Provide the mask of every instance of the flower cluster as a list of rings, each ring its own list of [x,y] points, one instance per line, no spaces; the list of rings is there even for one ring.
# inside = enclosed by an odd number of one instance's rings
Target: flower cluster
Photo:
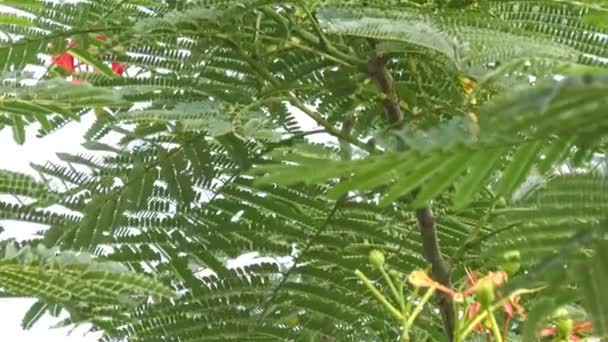
[[[458,292],[452,289],[446,287],[433,280],[422,270],[418,270],[411,273],[409,278],[410,283],[417,287],[432,287],[451,296],[455,302],[464,302],[466,298],[474,295],[476,300],[470,305],[466,316],[470,319],[474,318],[481,310],[489,307],[495,300],[496,295],[494,289],[499,287],[506,283],[508,279],[506,272],[500,271],[490,272],[482,278],[478,278],[477,272],[468,272],[468,285],[464,291]],[[519,296],[513,296],[501,305],[509,320],[515,317],[516,312],[522,319],[525,319],[525,312],[522,306],[519,304],[520,300]],[[481,323],[475,326],[475,330],[479,332],[483,332],[484,328]]]
[[[436,289],[452,297],[455,303],[463,303],[467,297],[474,295],[474,299],[468,308],[466,317],[471,323],[483,310],[490,310],[493,304],[496,309],[499,304],[506,317],[505,330],[509,328],[509,323],[517,314],[521,319],[526,320],[525,310],[520,304],[520,296],[512,295],[506,298],[497,298],[494,290],[507,282],[508,278],[507,273],[503,271],[490,272],[480,279],[476,272],[467,272],[468,276],[467,287],[462,291],[456,291],[437,282],[430,277],[423,270],[414,270],[408,277],[409,282],[416,287],[424,287]],[[538,334],[538,338],[552,337],[573,342],[580,341],[579,333],[592,331],[592,327],[589,321],[574,322],[568,318],[568,311],[561,309],[553,317],[553,326],[542,329]],[[475,325],[474,330],[480,333],[490,333],[491,323],[486,318],[484,326],[480,323]]]
[[[63,52],[52,55],[51,60],[52,65],[54,65],[74,75],[78,71],[85,71],[89,72],[95,70],[87,64],[79,61],[68,51]],[[122,76],[126,70],[126,65],[122,63],[113,61],[110,66],[112,71],[117,75]],[[94,37],[101,42],[106,42],[107,38],[101,34]],[[68,49],[76,47],[76,42],[70,39],[67,45]],[[72,79],[72,83],[80,83],[83,81],[74,77]]]
[[[593,329],[590,321],[583,321],[576,323],[569,317],[570,313],[565,308],[560,308],[553,314],[553,326],[542,329],[538,335],[540,338],[551,337],[557,338],[561,341],[565,340],[572,342],[577,342],[581,340],[578,334],[582,332],[589,332]]]

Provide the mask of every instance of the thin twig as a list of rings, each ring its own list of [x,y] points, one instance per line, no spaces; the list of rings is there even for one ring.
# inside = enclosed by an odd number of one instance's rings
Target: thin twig
[[[253,329],[257,329],[264,320],[265,316],[268,314],[268,310],[272,307],[271,303],[273,303],[281,290],[282,289],[293,272],[298,266],[300,262],[303,258],[317,241],[318,239],[328,226],[333,217],[337,212],[340,206],[344,202],[345,198],[344,196],[337,200],[325,219],[305,245],[300,254],[294,259],[293,264],[283,275],[283,277],[270,296],[263,304],[263,310],[258,321]]]

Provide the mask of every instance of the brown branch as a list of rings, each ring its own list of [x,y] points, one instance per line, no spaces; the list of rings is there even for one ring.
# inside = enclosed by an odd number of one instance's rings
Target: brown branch
[[[421,208],[415,210],[416,217],[422,241],[423,255],[425,259],[431,266],[432,274],[434,279],[443,285],[449,287],[451,286],[451,272],[449,264],[442,257],[436,231],[435,219],[430,204],[426,204]],[[445,331],[448,336],[449,341],[453,341],[454,315],[452,296],[438,291],[436,294],[436,301],[442,317]]]
[[[450,277],[451,273],[449,264],[443,259],[440,248],[436,230],[435,219],[430,205],[427,204],[422,207],[415,210],[415,215],[417,220],[422,242],[423,255],[427,263],[431,265],[432,274],[434,279],[445,286],[450,287],[451,283]],[[372,79],[374,79],[380,89],[384,94],[382,102],[385,109],[385,114],[387,122],[393,127],[400,127],[403,123],[403,114],[399,105],[399,97],[395,87],[394,81],[389,71],[386,67],[386,58],[380,55],[375,52],[375,43],[370,40],[370,45],[373,54],[368,63],[368,73]],[[454,315],[453,305],[451,296],[438,292],[436,294],[436,301],[442,316],[445,331],[449,341],[453,341]]]

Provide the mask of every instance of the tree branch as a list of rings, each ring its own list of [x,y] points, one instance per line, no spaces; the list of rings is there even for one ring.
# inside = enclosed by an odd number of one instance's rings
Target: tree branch
[[[364,65],[364,62],[351,54],[346,53],[341,51],[331,44],[326,40],[323,41],[314,34],[297,25],[293,25],[292,30],[301,38],[318,49],[341,60],[345,61],[355,66]],[[267,7],[261,9],[262,12],[276,22],[286,27],[290,26],[289,20],[273,9]]]
[[[450,275],[451,271],[449,266],[442,256],[436,230],[435,219],[430,205],[427,204],[415,210],[415,213],[422,242],[423,255],[427,263],[431,265],[433,278],[444,286],[451,287]],[[384,95],[382,102],[385,109],[385,116],[388,124],[394,127],[400,127],[403,123],[403,114],[399,105],[399,97],[395,87],[394,81],[389,71],[386,67],[386,58],[376,53],[375,48],[375,43],[370,40],[370,46],[373,53],[368,63],[368,75],[373,78]],[[452,299],[449,295],[438,292],[436,294],[436,301],[442,316],[445,331],[449,341],[453,341],[454,313]]]
[[[323,118],[322,115],[310,109],[302,100],[290,93],[287,94],[290,104],[299,109],[311,118],[319,125],[325,129],[327,133],[352,144],[371,154],[375,154],[379,152],[375,147],[349,135],[345,135],[336,127]],[[249,56],[241,49],[239,45],[232,41],[227,37],[220,34],[215,37],[222,39],[228,44],[234,48],[240,53],[242,57],[252,68],[259,76],[267,81],[276,89],[281,89],[283,85],[272,74],[265,66]]]

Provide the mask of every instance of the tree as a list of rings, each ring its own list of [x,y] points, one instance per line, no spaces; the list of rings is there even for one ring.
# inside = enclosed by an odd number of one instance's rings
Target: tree
[[[27,143],[26,126],[37,125],[42,137],[93,111],[97,120],[83,136],[91,155],[58,155],[66,164],[32,165],[38,176],[1,171],[0,192],[17,197],[20,203],[1,203],[0,218],[48,225],[34,241],[3,241],[4,258],[0,262],[0,287],[4,296],[34,296],[40,299],[23,320],[28,327],[43,313],[65,309],[70,315],[66,323],[92,322],[108,341],[307,340],[313,341],[460,340],[486,336],[493,340],[533,340],[538,336],[575,339],[582,334],[608,335],[606,245],[608,186],[605,163],[608,132],[608,79],[602,71],[608,66],[607,9],[600,1],[422,1],[267,1],[99,0],[63,4],[32,1],[2,1],[11,10],[0,15],[2,84],[0,125],[12,129],[16,142]],[[321,129],[302,131],[298,117],[312,118]],[[45,66],[44,76],[31,81],[31,65]],[[315,143],[319,133],[329,134],[335,142]],[[233,262],[249,252],[260,256],[247,262]]]

